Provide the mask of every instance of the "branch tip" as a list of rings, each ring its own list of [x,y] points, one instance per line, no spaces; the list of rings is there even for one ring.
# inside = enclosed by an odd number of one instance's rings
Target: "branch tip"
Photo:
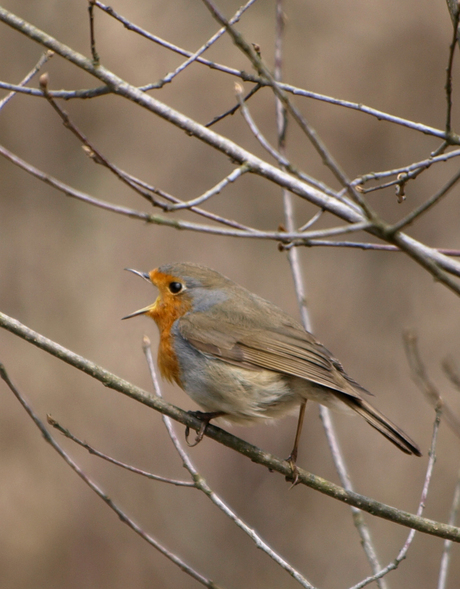
[[[39,84],[41,89],[45,92],[47,91],[49,82],[49,74],[46,72],[39,77]]]

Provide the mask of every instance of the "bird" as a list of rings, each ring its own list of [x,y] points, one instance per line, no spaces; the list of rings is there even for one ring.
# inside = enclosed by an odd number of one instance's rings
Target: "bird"
[[[348,375],[339,360],[297,321],[276,305],[251,292],[213,269],[192,262],[180,262],[162,265],[148,273],[126,268],[155,286],[159,292],[155,302],[122,318],[123,320],[144,314],[154,320],[159,330],[158,365],[162,377],[179,385],[204,411],[193,412],[203,421],[195,442],[200,441],[210,420],[222,417],[225,421],[245,425],[277,419],[300,409],[294,447],[288,459],[295,472],[306,401],[311,400],[330,408],[356,412],[404,453],[421,457],[420,448],[411,438],[370,403],[366,397],[373,395]]]

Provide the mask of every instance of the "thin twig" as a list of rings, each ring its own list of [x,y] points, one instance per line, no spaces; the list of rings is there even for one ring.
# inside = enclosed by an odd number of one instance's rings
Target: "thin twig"
[[[118,214],[141,220],[145,222],[154,222],[155,217],[159,220],[157,216],[107,202],[90,196],[58,180],[52,176],[36,168],[8,150],[4,147],[0,145],[0,155],[1,155],[36,178],[66,195],[96,207]]]
[[[285,83],[280,83],[279,87],[286,92],[350,109],[355,110],[382,120],[403,126],[422,133],[445,139],[445,131],[441,130],[380,111],[362,104],[340,99],[317,93]],[[94,5],[122,23],[127,29],[136,32],[168,49],[186,57],[191,57],[192,53],[147,32],[115,12],[110,6],[106,6],[101,2],[94,0]],[[232,68],[227,67],[199,57],[198,62],[209,67],[240,78],[244,81],[252,82],[261,86],[270,86],[270,82],[258,76]],[[98,88],[72,91],[62,90],[49,92],[55,98],[71,99],[80,98],[89,98],[106,94],[111,92],[110,88],[104,86]],[[6,84],[0,82],[0,88],[5,88],[19,92],[26,93],[33,96],[42,97],[43,93],[39,90]],[[12,14],[7,11],[1,11],[0,18],[11,25],[8,17]],[[460,136],[452,134],[450,138],[450,144],[460,144]],[[152,86],[146,86],[139,89],[144,90]]]
[[[106,95],[112,93],[112,89],[105,85],[90,89],[66,90],[60,90],[50,91],[49,94],[54,98],[58,98],[66,100],[77,99],[88,99]],[[4,82],[0,81],[0,89],[4,89],[9,90],[15,93],[19,93],[38,98],[43,98],[44,96],[42,90],[28,87],[23,87],[19,85]]]
[[[189,481],[183,481],[166,478],[132,466],[126,463],[117,460],[112,457],[97,450],[86,442],[82,441],[61,425],[52,417],[48,414],[47,419],[48,423],[69,439],[71,440],[85,449],[91,454],[103,459],[104,460],[131,472],[150,479],[178,486],[195,487],[194,483]]]
[[[95,0],[88,0],[89,21],[90,27],[90,43],[91,51],[93,62],[95,66],[99,65],[100,61],[99,55],[96,50],[96,45],[94,25],[94,10]]]
[[[299,231],[305,231],[311,227],[313,225],[320,219],[324,212],[325,211],[321,209],[311,217],[312,218],[299,228]]]
[[[213,235],[218,235],[231,237],[265,239],[283,242],[294,240],[305,240],[336,235],[340,235],[365,230],[370,225],[366,221],[344,226],[308,232],[303,231],[291,233],[287,233],[283,231],[269,232],[245,227],[227,220],[227,225],[237,227],[233,230],[215,226],[193,223],[182,220],[169,218],[158,215],[154,215],[125,207],[120,206],[92,197],[87,194],[77,190],[49,175],[29,164],[2,146],[0,146],[0,154],[35,177],[70,197],[75,198],[93,206],[118,214],[153,224],[167,226],[180,230],[188,230]],[[219,218],[215,220],[223,223]]]
[[[448,569],[449,569],[452,552],[452,542],[448,540],[445,540],[443,550],[438,581],[437,589],[445,589],[447,585]],[[456,525],[457,517],[460,507],[460,472],[459,470],[457,478],[452,505],[449,517],[449,525]]]
[[[353,208],[357,211],[360,211],[353,202],[343,197],[338,192],[334,191],[324,183],[317,180],[299,170],[282,154],[280,150],[276,150],[268,141],[261,132],[251,115],[246,105],[246,98],[242,96],[242,87],[237,82],[235,85],[236,94],[241,112],[252,133],[262,146],[277,162],[280,167],[302,180],[323,191],[330,196],[339,200],[345,204]]]
[[[112,165],[106,157],[96,148],[71,119],[67,112],[63,110],[51,95],[48,90],[49,79],[48,74],[43,74],[40,78],[40,85],[45,97],[61,119],[65,127],[71,131],[83,144],[85,148],[85,153],[97,163],[102,165],[110,171],[120,180],[152,204],[157,206],[161,205],[152,196],[150,192],[145,191],[137,184],[133,183],[124,175],[120,171],[116,166]]]
[[[378,120],[390,122],[421,133],[425,135],[445,139],[445,131],[389,114],[365,105],[344,100],[313,92],[284,83],[280,83],[279,87],[288,93],[339,106],[367,114],[374,117]],[[50,95],[56,98],[61,98],[65,100],[93,98],[111,93],[112,89],[105,85],[90,89],[68,90],[50,90]],[[198,59],[203,64],[237,77],[244,81],[253,83],[262,87],[271,86],[268,82],[255,75],[207,61]],[[29,88],[3,82],[0,82],[0,89],[6,89],[36,97],[43,98],[43,93],[40,89]],[[452,134],[449,144],[456,145],[460,144],[460,136]],[[191,57],[192,53],[172,46],[182,55]],[[152,86],[140,86],[138,90],[145,91]],[[0,10],[0,21],[3,16]],[[433,152],[434,157],[437,152]]]
[[[331,411],[326,407],[320,405],[320,416],[325,430],[326,436],[333,460],[342,486],[348,490],[353,491],[353,485],[348,470],[331,417]],[[363,512],[358,508],[351,506],[353,522],[361,539],[363,549],[373,572],[373,577],[381,589],[387,589],[387,583],[379,573],[382,567],[379,561],[369,527],[366,522]]]
[[[303,325],[308,332],[312,330],[311,318],[309,313],[306,288],[299,261],[299,255],[297,249],[293,248],[288,251],[288,258],[290,265],[296,294]],[[285,157],[285,149],[288,121],[286,108],[280,98],[276,97],[275,105],[276,107],[276,116],[278,143],[278,151],[280,155],[278,162],[282,167],[286,168],[287,164],[287,160]],[[281,0],[277,0],[276,7],[275,63],[275,81],[279,82],[282,77],[283,33],[285,24],[282,4]],[[288,233],[294,230],[295,226],[292,196],[289,192],[283,189],[282,193],[284,212],[284,217]],[[252,119],[248,118],[248,124]],[[249,115],[247,109],[245,114]]]
[[[184,209],[189,209],[195,206],[200,205],[219,193],[230,184],[234,182],[240,177],[250,170],[245,164],[243,164],[234,170],[222,180],[213,187],[201,195],[193,199],[177,204],[170,205],[167,207],[167,211],[174,211]]]
[[[448,66],[446,70],[446,82],[445,86],[447,106],[446,113],[446,135],[447,140],[451,133],[452,100],[452,72],[455,50],[457,43],[458,32],[460,12],[457,5],[456,13],[453,18],[453,34],[449,52]]]
[[[437,129],[424,124],[402,118],[365,105],[321,94],[287,84],[284,83],[279,86],[283,90],[294,95],[304,97],[357,111],[371,116],[375,118],[379,121],[384,121],[399,125],[426,135],[433,136],[442,139],[446,139],[446,134],[444,130]],[[456,134],[452,134],[450,144],[460,144],[460,136]],[[269,85],[267,81],[265,85]]]
[[[407,183],[411,180],[415,180],[418,176],[429,168],[433,163],[433,158],[430,158],[425,166],[421,166],[409,172],[399,172],[396,179],[373,187],[365,188],[360,183],[356,185],[356,189],[363,194],[367,194],[373,192],[382,190],[396,185],[396,193],[399,204],[405,200],[405,190]],[[368,176],[372,177],[373,173]],[[355,184],[355,180],[354,182],[351,184]]]
[[[406,354],[411,371],[412,378],[428,403],[435,408],[442,406],[443,418],[447,426],[454,432],[457,437],[460,437],[460,420],[442,397],[437,388],[430,379],[420,355],[418,347],[418,339],[415,333],[410,330],[406,330],[403,334],[403,338]]]
[[[200,574],[187,564],[175,554],[168,550],[159,542],[154,537],[147,533],[114,502],[78,465],[61,447],[49,433],[45,425],[34,411],[29,402],[19,390],[11,381],[3,365],[0,363],[0,376],[5,382],[34,422],[42,434],[44,438],[84,482],[115,512],[122,522],[128,526],[142,538],[180,568],[183,571],[205,586],[211,589],[218,589],[218,587],[214,582]]]
[[[94,5],[121,23],[128,30],[132,31],[149,40],[156,43],[165,48],[188,58],[192,56],[193,52],[185,50],[157,36],[152,34],[133,23],[119,14],[111,7],[104,4],[98,0],[94,0]],[[241,73],[240,71],[211,61],[201,57],[197,57],[195,61],[213,69],[241,77]],[[154,85],[148,85],[141,88],[141,89],[146,91],[157,87]],[[160,87],[162,85],[160,81]]]
[[[240,107],[240,102],[237,100],[237,104],[223,113],[215,117],[209,122],[204,125],[205,127],[209,128],[218,122],[222,120],[228,116],[232,116]],[[256,84],[243,98],[243,102],[247,101],[262,87],[260,84]]]
[[[248,108],[245,103],[242,93],[242,88],[239,84],[235,84],[235,91],[237,98],[243,117],[254,136],[265,150],[276,160],[279,165],[286,169],[290,168],[288,159],[284,156],[272,146],[260,131],[250,113]],[[277,143],[280,143],[279,139]]]
[[[0,112],[3,108],[11,99],[18,91],[13,88],[23,88],[40,70],[43,66],[54,54],[54,52],[50,50],[46,50],[42,55],[37,63],[34,67],[24,78],[18,85],[13,87],[11,92],[4,97],[0,102]]]
[[[441,417],[441,412],[438,407],[436,411],[436,415],[434,423],[428,463],[423,487],[420,500],[417,511],[417,515],[421,516],[425,507],[426,501],[436,459],[435,453]],[[386,575],[391,571],[396,569],[403,560],[407,557],[407,553],[415,536],[415,531],[413,528],[409,533],[407,538],[403,546],[394,560],[376,574],[361,581],[350,589],[360,589],[369,584],[380,579]]]
[[[331,241],[325,240],[314,239],[310,240],[306,240],[303,244],[295,244],[291,243],[281,247],[288,249],[295,246],[304,246],[311,247],[315,246],[326,247],[346,247],[359,249],[403,253],[401,249],[396,246],[388,244],[383,244],[345,241]],[[436,248],[436,251],[447,256],[460,257],[460,250],[456,250],[447,248]]]
[[[77,190],[36,168],[0,145],[0,154],[35,177],[68,196],[105,210],[149,223],[169,226],[181,230],[187,230],[234,237],[245,237],[256,236],[262,239],[274,239],[281,242],[292,239],[303,238],[310,234],[303,232],[298,232],[290,234],[281,231],[275,232],[263,232],[225,219],[215,218],[209,214],[209,218],[236,228],[235,231],[227,231],[208,225],[201,225],[150,214],[114,204],[92,197],[87,194]],[[326,230],[326,234],[346,232],[362,229],[362,225]],[[132,179],[133,182],[138,180]]]
[[[460,179],[460,169],[445,185],[423,204],[418,207],[402,219],[389,228],[389,232],[395,232],[400,231],[415,221],[419,217],[426,212],[441,200],[457,183]]]
[[[374,117],[378,120],[393,123],[429,136],[445,139],[445,131],[386,113],[365,105],[344,100],[313,92],[284,83],[280,83],[279,87],[288,93],[339,106],[367,114]],[[68,90],[50,90],[50,95],[56,98],[61,98],[67,100],[97,97],[111,93],[112,89],[105,85],[90,89]],[[263,88],[271,85],[259,76],[206,61],[198,59],[203,64],[215,69],[219,69],[244,81],[258,84]],[[0,82],[0,88],[6,89],[36,97],[43,98],[43,92],[38,89],[23,87],[8,83]],[[452,133],[449,145],[460,145],[460,136]],[[174,47],[181,55],[189,56],[193,53]],[[141,86],[138,90],[145,91],[151,86]],[[9,14],[0,12],[0,20]],[[437,155],[433,152],[433,156]]]
[[[353,490],[350,477],[348,473],[344,458],[340,448],[336,431],[330,418],[330,411],[325,407],[320,405],[320,414],[327,439],[329,444],[336,469],[343,487],[349,490]],[[300,308],[303,325],[307,331],[312,331],[312,324],[307,302],[305,287],[305,282],[302,272],[297,247],[288,250],[288,256],[294,281],[295,290]],[[351,507],[353,520],[359,534],[364,551],[374,573],[378,572],[381,568],[371,536],[370,531],[364,519],[363,513],[357,507]],[[280,82],[282,75],[283,37],[284,27],[283,0],[277,0],[276,5],[275,65],[274,74],[276,82]],[[276,104],[276,114],[278,137],[278,149],[284,157],[287,132],[287,113],[285,107],[278,98]],[[289,232],[295,225],[292,195],[283,189],[283,199],[286,225]],[[388,589],[384,580],[379,579],[377,582],[380,589]],[[321,210],[316,214],[317,219],[322,214]],[[303,405],[300,410],[304,410]]]
[[[444,359],[442,363],[443,370],[451,382],[459,392],[460,390],[460,374],[456,365],[452,357],[447,357],[449,358]]]
[[[164,85],[171,82],[174,78],[193,62],[194,62],[210,47],[225,33],[225,28],[223,27],[213,35],[208,41],[172,72],[166,75],[155,87],[156,88],[163,87],[158,84]],[[238,23],[241,17],[252,5],[257,0],[248,0],[248,2],[240,8],[230,20],[232,24]],[[143,89],[147,90],[150,88],[146,87]]]
[[[253,228],[238,222],[232,219],[226,218],[192,205],[189,210],[203,217],[221,224],[245,231],[252,232],[257,230]],[[133,176],[124,171],[120,171],[133,182],[170,202],[176,204],[180,204],[184,202],[176,197]],[[169,207],[165,206],[165,210],[169,210]]]

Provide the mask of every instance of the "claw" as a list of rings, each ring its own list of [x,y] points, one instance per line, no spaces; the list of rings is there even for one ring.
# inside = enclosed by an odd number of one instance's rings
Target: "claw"
[[[185,438],[186,442],[189,447],[193,447],[197,445],[203,439],[204,435],[205,432],[209,422],[209,420],[203,420],[199,429],[198,431],[197,429],[197,434],[193,443],[189,443],[188,438],[190,433],[190,429],[189,426],[186,426],[185,434]]]
[[[287,459],[287,461],[290,466],[292,471],[291,475],[285,477],[287,481],[291,481],[292,479],[292,484],[289,489],[290,490],[298,484],[299,478],[299,472],[298,468],[296,464],[296,458],[295,458],[292,453]]]
[[[193,411],[189,411],[189,414],[201,420],[201,424],[199,429],[197,430],[197,434],[193,443],[189,443],[188,439],[190,432],[190,427],[186,425],[185,434],[185,438],[186,442],[189,447],[193,447],[197,445],[203,438],[207,427],[210,421],[215,418],[225,415],[225,413],[221,412],[209,412]]]

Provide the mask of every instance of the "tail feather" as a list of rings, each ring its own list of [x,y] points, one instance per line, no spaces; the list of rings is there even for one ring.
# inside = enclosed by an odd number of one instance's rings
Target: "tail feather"
[[[348,406],[364,418],[370,425],[376,429],[402,451],[408,454],[413,454],[417,456],[422,456],[421,451],[415,442],[406,434],[386,417],[365,400],[347,395],[348,394],[341,394],[340,397]]]

